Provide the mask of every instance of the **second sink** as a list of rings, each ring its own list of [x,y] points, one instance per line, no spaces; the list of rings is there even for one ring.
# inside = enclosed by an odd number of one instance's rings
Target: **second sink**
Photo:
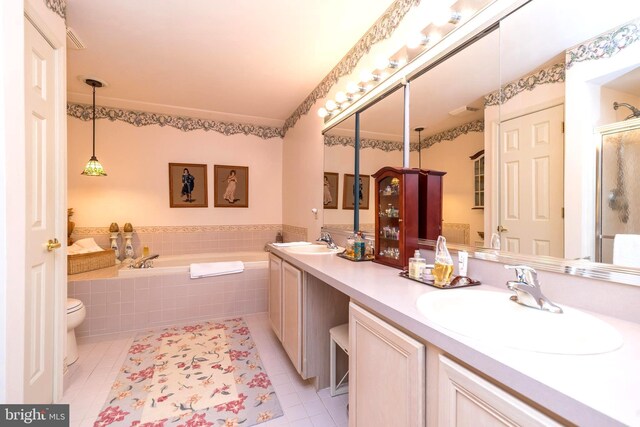
[[[591,315],[563,305],[564,314],[552,313],[520,305],[509,300],[509,293],[482,290],[454,289],[453,290],[435,291],[421,296],[417,301],[417,307],[425,317],[444,328],[468,337],[502,346],[521,350],[544,353],[574,355],[598,354],[614,351],[623,345],[622,335],[610,325]]]

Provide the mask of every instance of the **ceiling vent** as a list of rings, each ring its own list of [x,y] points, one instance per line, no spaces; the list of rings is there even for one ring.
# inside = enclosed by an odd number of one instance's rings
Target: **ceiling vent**
[[[448,114],[455,117],[458,116],[465,116],[470,114],[479,110],[478,108],[471,107],[467,106],[463,106],[450,111]]]
[[[86,47],[75,32],[71,27],[67,27],[66,36],[67,34],[68,47],[75,50],[82,50],[86,48]]]

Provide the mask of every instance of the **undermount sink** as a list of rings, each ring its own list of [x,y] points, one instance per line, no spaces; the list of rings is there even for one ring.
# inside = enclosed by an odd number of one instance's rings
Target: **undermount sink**
[[[345,248],[330,249],[327,245],[310,244],[312,245],[298,246],[294,246],[285,248],[285,251],[296,254],[310,254],[317,255],[330,254],[334,254],[342,252]]]
[[[622,335],[607,323],[591,315],[562,305],[563,313],[552,313],[524,306],[510,300],[509,293],[479,290],[461,289],[434,291],[420,296],[417,301],[417,306],[422,315],[444,328],[467,337],[514,349],[544,353],[571,355],[581,355],[607,353],[620,348],[623,343]]]

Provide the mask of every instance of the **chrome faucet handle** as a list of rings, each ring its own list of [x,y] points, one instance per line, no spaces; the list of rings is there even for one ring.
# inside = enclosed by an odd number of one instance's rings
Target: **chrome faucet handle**
[[[504,265],[505,269],[514,269],[517,277],[517,281],[507,281],[507,287],[516,293],[509,298],[513,301],[526,306],[554,313],[563,313],[562,308],[556,305],[546,298],[542,292],[535,269],[525,265]]]

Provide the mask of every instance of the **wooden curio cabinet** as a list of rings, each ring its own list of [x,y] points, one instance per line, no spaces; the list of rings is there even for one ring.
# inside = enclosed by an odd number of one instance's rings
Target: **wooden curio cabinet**
[[[385,167],[372,175],[375,179],[375,204],[376,208],[375,219],[376,224],[375,237],[375,262],[402,269],[408,265],[408,258],[412,257],[418,247],[419,211],[419,181],[420,171],[416,169],[409,169]]]
[[[431,170],[420,170],[419,187],[419,233],[418,235],[420,239],[437,240],[438,236],[442,234],[443,188],[443,178],[446,172]]]

